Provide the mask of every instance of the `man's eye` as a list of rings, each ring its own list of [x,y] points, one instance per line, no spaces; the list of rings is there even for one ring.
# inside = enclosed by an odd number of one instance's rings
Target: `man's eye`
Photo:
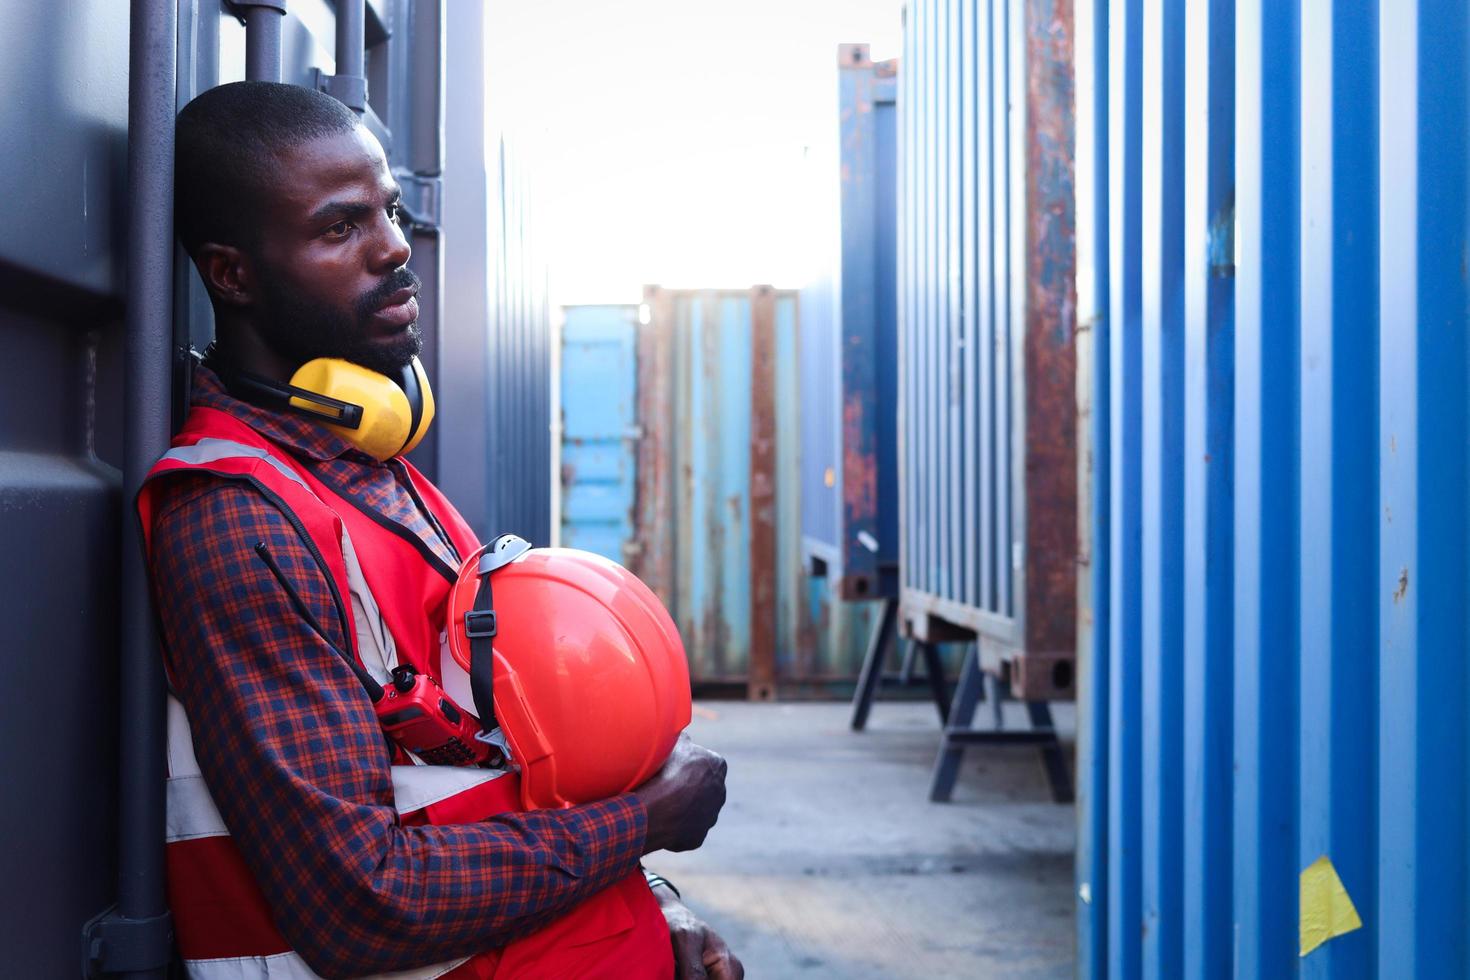
[[[401,216],[400,205],[395,203],[389,206],[388,211],[389,220],[396,225],[400,224]]]
[[[336,238],[345,237],[350,231],[352,226],[350,222],[344,220],[336,223],[328,228],[325,233],[327,237],[332,237]]]

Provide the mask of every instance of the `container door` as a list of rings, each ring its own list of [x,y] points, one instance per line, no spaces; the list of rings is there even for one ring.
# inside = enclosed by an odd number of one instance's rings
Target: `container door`
[[[640,433],[635,420],[636,394],[635,338],[637,325],[637,306],[567,307],[563,329],[560,385],[562,422],[561,473],[562,488],[561,539],[563,546],[588,550],[625,564],[632,541],[636,446]]]

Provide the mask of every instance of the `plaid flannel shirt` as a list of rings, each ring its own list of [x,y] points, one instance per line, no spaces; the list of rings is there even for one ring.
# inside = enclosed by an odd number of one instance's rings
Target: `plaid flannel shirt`
[[[501,946],[552,921],[582,899],[637,870],[646,828],[646,812],[631,794],[568,810],[507,814],[469,825],[403,826],[391,804],[390,754],[366,694],[350,670],[291,606],[288,597],[251,549],[264,540],[307,606],[343,649],[352,648],[341,632],[326,578],[285,516],[248,484],[203,473],[169,477],[156,510],[151,565],[157,605],[176,693],[188,711],[200,769],[243,857],[262,888],[284,937],[311,962],[347,972],[384,971],[440,961]],[[309,467],[324,483],[410,529],[440,559],[457,567],[459,558],[413,498],[401,463],[378,463],[319,425],[236,401],[206,367],[197,371],[193,402],[235,414]]]

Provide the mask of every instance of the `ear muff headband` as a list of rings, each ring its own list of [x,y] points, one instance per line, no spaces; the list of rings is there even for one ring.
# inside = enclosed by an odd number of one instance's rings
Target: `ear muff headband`
[[[231,390],[245,399],[299,415],[322,424],[359,450],[383,462],[414,448],[425,435],[435,413],[432,392],[422,366],[416,358],[405,367],[400,381],[348,361],[334,358],[317,358],[301,366],[286,385],[253,375],[233,374],[226,379]]]

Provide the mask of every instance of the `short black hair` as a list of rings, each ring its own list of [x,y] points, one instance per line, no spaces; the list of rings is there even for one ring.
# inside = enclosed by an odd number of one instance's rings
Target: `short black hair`
[[[272,166],[279,154],[311,140],[353,130],[361,121],[342,103],[324,93],[294,85],[257,81],[232,82],[206,90],[186,105],[177,117],[175,164],[175,224],[180,241],[191,255],[206,241],[252,248],[259,201],[268,189]]]

